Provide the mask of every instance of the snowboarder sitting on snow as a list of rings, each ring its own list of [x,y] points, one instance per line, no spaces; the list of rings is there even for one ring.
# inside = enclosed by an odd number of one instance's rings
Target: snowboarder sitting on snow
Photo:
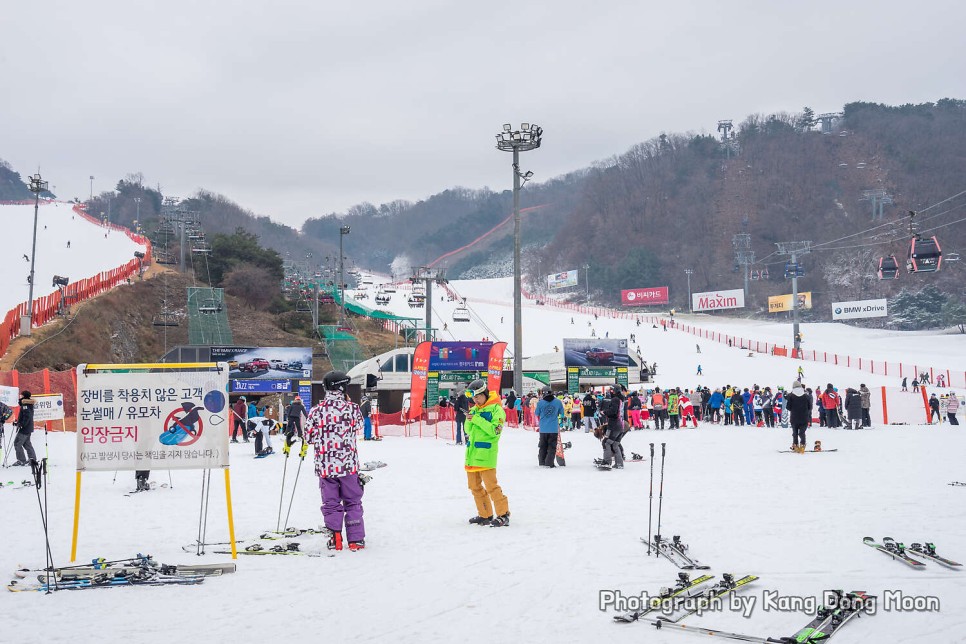
[[[507,499],[498,483],[496,472],[499,442],[505,420],[505,415],[498,394],[489,391],[486,380],[476,379],[467,388],[467,395],[471,397],[474,404],[468,411],[465,425],[466,441],[465,470],[467,474],[468,486],[473,495],[478,514],[469,520],[469,524],[488,525],[495,527],[508,526],[510,515]],[[551,450],[550,459],[554,458]]]
[[[345,391],[351,379],[344,373],[339,371],[331,371],[323,377],[323,385],[326,391],[325,396],[309,413],[304,439],[315,447],[315,470],[318,477],[323,502],[321,508],[326,529],[329,534],[327,547],[332,550],[342,550],[342,529],[344,521],[349,550],[356,551],[365,548],[365,533],[362,502],[363,488],[358,476],[359,462],[356,439],[357,432],[363,427],[363,418],[359,406],[348,400]],[[301,408],[301,400],[296,399]]]

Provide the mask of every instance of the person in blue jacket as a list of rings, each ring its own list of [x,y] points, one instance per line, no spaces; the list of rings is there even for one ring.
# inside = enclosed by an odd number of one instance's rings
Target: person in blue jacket
[[[720,388],[716,388],[709,399],[708,404],[710,411],[711,421],[717,423],[721,422],[721,407],[724,401],[724,397]]]
[[[544,386],[542,391],[543,395],[535,410],[539,425],[538,465],[553,468],[555,464],[554,459],[556,452],[556,446],[559,435],[559,419],[564,413],[563,403],[553,395],[550,386]]]

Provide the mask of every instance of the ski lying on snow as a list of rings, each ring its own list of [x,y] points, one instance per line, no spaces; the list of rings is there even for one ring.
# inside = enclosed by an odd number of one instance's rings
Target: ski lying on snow
[[[198,585],[204,581],[204,576],[166,576],[155,574],[146,575],[143,571],[127,576],[113,576],[103,575],[96,577],[63,581],[57,581],[52,584],[47,584],[43,576],[39,577],[37,582],[22,580],[11,581],[7,588],[13,592],[76,590],[95,588],[108,588],[120,586],[132,586],[147,585],[151,586],[168,585]]]
[[[677,567],[684,570],[691,570],[698,569],[703,570],[710,569],[710,566],[703,564],[686,553],[688,546],[681,542],[679,536],[672,536],[672,542],[662,539],[660,535],[654,535],[655,544],[648,544],[646,537],[641,537],[641,541],[647,545],[649,553],[655,551],[670,561]]]
[[[690,597],[689,591],[698,587],[713,579],[713,575],[703,575],[693,580],[689,579],[688,573],[678,573],[678,577],[674,587],[666,588],[662,589],[657,596],[651,599],[650,604],[646,609],[639,611],[634,611],[619,615],[613,617],[614,621],[620,623],[630,623],[636,621],[641,617],[659,608],[662,601],[682,597]]]
[[[815,618],[791,637],[765,637],[742,634],[671,622],[659,619],[652,624],[659,629],[667,628],[727,639],[764,644],[804,644],[827,641],[838,630],[859,613],[868,597],[863,593],[853,592],[843,597],[847,598],[844,608],[836,609],[820,607]],[[840,598],[844,596],[838,591]]]
[[[910,557],[906,554],[903,545],[897,543],[890,537],[884,538],[883,544],[879,544],[871,537],[864,537],[863,543],[915,569],[922,569],[926,568],[926,564]]]
[[[962,482],[954,481],[956,482],[951,482],[947,485],[954,486],[962,486],[966,487],[966,482]]]
[[[919,543],[912,543],[910,547],[906,552],[911,555],[929,560],[944,566],[955,569],[962,569],[962,564],[948,559],[944,557],[937,555],[934,544],[930,543],[921,544]]]
[[[129,565],[113,565],[106,567],[96,567],[92,565],[57,568],[49,571],[59,579],[67,580],[88,578],[101,574],[115,576],[121,573],[132,573],[136,571],[145,569],[144,565],[133,563]],[[166,575],[214,575],[234,573],[236,569],[236,563],[223,563],[176,565],[158,564],[151,562],[146,569],[153,570]],[[43,569],[30,569],[22,567],[14,572],[16,577],[26,578],[32,575],[46,575],[48,571]]]
[[[199,546],[203,547],[212,546],[231,545],[232,541],[224,541],[222,542],[209,542],[201,544],[196,542],[191,544],[182,546],[182,551],[189,552],[197,550]],[[237,540],[233,543],[239,544],[244,542],[244,540]]]
[[[805,450],[802,452],[796,452],[793,450],[778,450],[779,453],[818,453],[833,452],[837,452],[838,450],[837,448],[835,449],[811,450]]]
[[[759,579],[756,575],[747,575],[735,581],[733,574],[723,573],[723,579],[710,588],[694,597],[694,601],[679,615],[672,618],[660,616],[657,621],[676,623],[700,610],[704,610],[714,601],[737,591]]]

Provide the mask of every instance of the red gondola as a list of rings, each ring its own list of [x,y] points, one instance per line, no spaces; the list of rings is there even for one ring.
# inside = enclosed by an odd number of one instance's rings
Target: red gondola
[[[922,238],[917,235],[911,240],[907,264],[907,269],[909,273],[928,272],[936,272],[940,270],[942,262],[942,252],[937,238],[934,236],[926,238]]]
[[[878,276],[880,280],[887,280],[898,279],[900,268],[898,263],[894,255],[880,258],[878,266]]]

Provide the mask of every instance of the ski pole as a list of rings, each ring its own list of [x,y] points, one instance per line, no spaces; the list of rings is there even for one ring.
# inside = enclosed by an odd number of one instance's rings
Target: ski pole
[[[666,448],[666,443],[661,443],[662,449],[662,457],[660,477],[659,496],[659,507],[658,511],[656,539],[660,539],[661,529],[662,504],[663,498],[664,469]]]
[[[648,539],[647,543],[648,547],[648,553],[650,554],[652,534],[652,517],[653,495],[654,456],[655,452],[654,447],[654,443],[650,443],[650,482],[649,503],[648,526]]]
[[[301,468],[308,450],[308,443],[303,439],[302,446],[300,452],[300,459],[295,479],[293,485],[293,489],[291,494],[290,501],[286,515],[285,527],[288,528],[290,514],[293,502]]]
[[[116,479],[118,474],[118,470],[115,470],[115,473],[112,481],[112,485],[116,483]]]
[[[287,436],[284,437],[285,444],[283,448],[283,451],[285,455],[285,459],[283,467],[283,474],[280,492],[280,497],[278,515],[277,519],[276,532],[280,532],[281,516],[284,494],[284,488],[287,470],[287,465],[290,453],[290,444]]]

